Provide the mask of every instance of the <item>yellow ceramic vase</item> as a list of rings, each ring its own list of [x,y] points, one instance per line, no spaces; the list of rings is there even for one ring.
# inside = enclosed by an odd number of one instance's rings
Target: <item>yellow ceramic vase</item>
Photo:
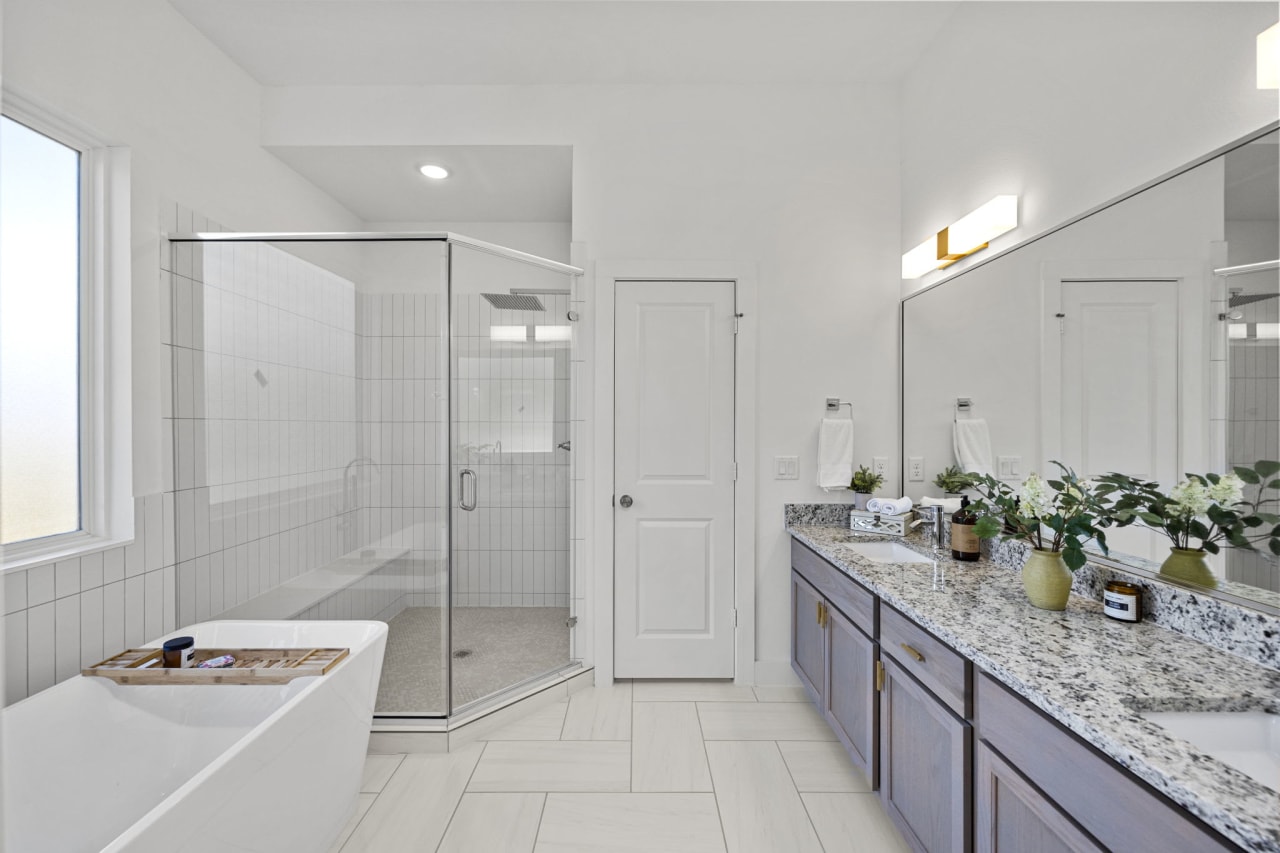
[[[1161,576],[1211,589],[1217,587],[1218,581],[1207,564],[1204,551],[1200,549],[1194,550],[1171,548],[1171,553],[1161,566],[1159,573]]]
[[[1060,611],[1065,609],[1071,589],[1072,575],[1065,563],[1060,552],[1033,549],[1022,569],[1023,585],[1029,600],[1035,607],[1048,610]]]

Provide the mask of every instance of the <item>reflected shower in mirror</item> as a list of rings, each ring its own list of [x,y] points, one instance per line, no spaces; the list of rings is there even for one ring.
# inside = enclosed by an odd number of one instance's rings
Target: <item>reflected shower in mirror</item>
[[[942,495],[933,479],[956,460],[956,419],[984,420],[993,474],[1011,482],[1054,469],[1049,460],[1060,460],[1086,476],[1118,471],[1172,486],[1187,472],[1209,472],[1280,456],[1280,178],[1277,135],[1274,126],[1093,213],[906,298],[903,304],[903,457],[923,459],[924,478],[904,478],[909,496]],[[1280,566],[1272,556],[1233,551],[1212,562],[1222,591],[1272,607],[1280,605]],[[1166,538],[1141,528],[1127,528],[1108,538],[1117,560],[1155,566],[1169,553]],[[959,397],[972,401],[967,412],[956,409]]]

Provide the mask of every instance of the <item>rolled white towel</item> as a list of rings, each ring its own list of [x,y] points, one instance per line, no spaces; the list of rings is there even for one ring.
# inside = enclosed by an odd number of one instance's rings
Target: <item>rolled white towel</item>
[[[867,512],[876,513],[881,513],[880,509],[881,499],[873,497],[868,499],[865,505]]]
[[[953,513],[960,510],[962,501],[958,498],[939,499],[926,496],[921,499],[921,506],[941,506],[946,513]]]
[[[909,497],[902,497],[895,499],[877,499],[877,509],[872,510],[880,515],[893,516],[902,515],[910,511],[913,506],[913,500]]]

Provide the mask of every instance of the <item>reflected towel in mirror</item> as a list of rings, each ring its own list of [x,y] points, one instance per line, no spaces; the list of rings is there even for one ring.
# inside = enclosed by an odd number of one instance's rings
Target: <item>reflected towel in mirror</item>
[[[956,420],[953,424],[953,447],[957,462],[965,472],[974,472],[985,475],[994,475],[992,464],[992,454],[987,422],[980,418]]]

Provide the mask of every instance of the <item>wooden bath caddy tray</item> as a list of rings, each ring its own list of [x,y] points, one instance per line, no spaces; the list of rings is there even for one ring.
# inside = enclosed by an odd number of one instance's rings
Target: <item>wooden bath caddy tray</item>
[[[300,677],[324,675],[349,654],[348,648],[246,649],[197,649],[194,653],[192,665],[186,668],[166,668],[161,665],[162,648],[128,649],[81,672],[84,676],[106,677],[121,684],[140,685],[251,684],[283,684]],[[196,663],[229,654],[236,659],[229,667],[202,669],[196,668]]]

